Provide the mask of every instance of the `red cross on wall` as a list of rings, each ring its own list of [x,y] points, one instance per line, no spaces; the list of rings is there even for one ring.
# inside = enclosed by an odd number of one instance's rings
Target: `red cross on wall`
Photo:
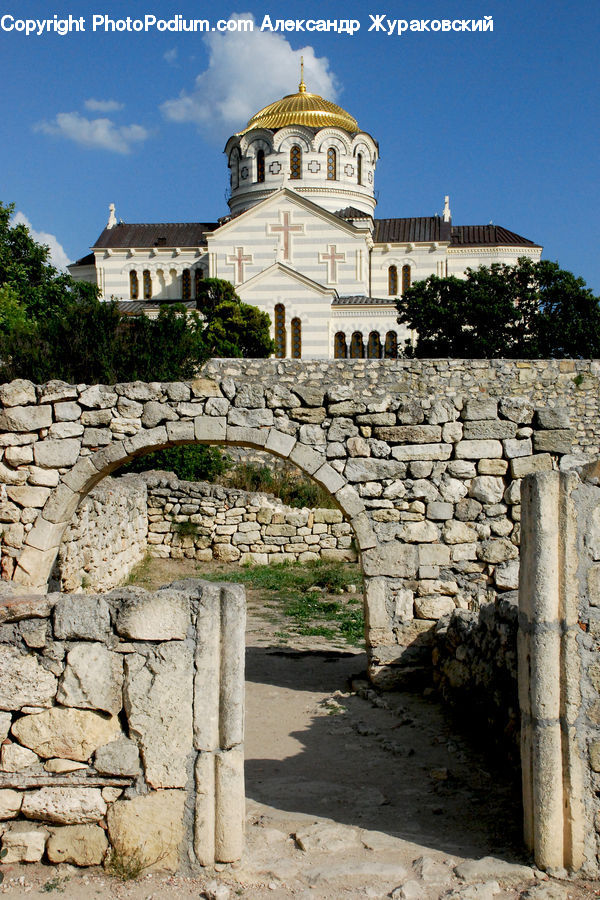
[[[291,235],[295,233],[300,234],[304,234],[304,224],[291,225],[291,212],[280,212],[280,216],[282,224],[276,225],[268,224],[268,234],[281,234],[283,239],[282,243],[283,247],[283,256],[284,260],[291,261]]]
[[[328,283],[337,283],[337,262],[346,262],[346,252],[336,253],[336,245],[328,245],[328,253],[323,252],[319,253],[319,263],[328,263]]]
[[[251,264],[253,262],[253,258],[252,254],[244,255],[243,251],[243,247],[236,247],[235,250],[236,251],[235,255],[231,254],[227,256],[226,261],[228,265],[232,265],[236,267],[236,284],[242,283],[244,280],[244,263],[246,262]]]

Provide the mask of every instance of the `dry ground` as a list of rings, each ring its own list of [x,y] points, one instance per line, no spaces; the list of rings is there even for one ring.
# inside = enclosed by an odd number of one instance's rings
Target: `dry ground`
[[[41,897],[53,892],[66,900],[121,898],[144,900],[209,897],[280,898],[385,898],[404,884],[404,896],[419,900],[461,897],[465,900],[512,900],[526,896],[540,900],[600,897],[599,883],[537,878],[524,880],[518,870],[505,876],[496,871],[475,873],[473,886],[458,879],[452,870],[459,862],[492,856],[513,863],[528,863],[520,842],[519,790],[509,766],[490,754],[490,746],[467,737],[433,697],[416,694],[375,694],[364,681],[365,656],[360,648],[346,644],[343,639],[297,634],[295,624],[286,618],[274,593],[248,590],[246,779],[247,785],[247,850],[242,862],[195,878],[144,873],[135,881],[121,882],[98,870],[82,871],[66,866],[6,866],[1,892],[13,897]],[[234,573],[235,567],[203,566],[199,571],[194,562],[154,561],[142,567],[138,583],[151,588],[183,577]],[[336,598],[352,604],[354,595]]]

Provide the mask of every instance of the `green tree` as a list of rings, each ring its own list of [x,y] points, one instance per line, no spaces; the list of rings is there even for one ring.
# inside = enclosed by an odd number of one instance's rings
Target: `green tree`
[[[494,264],[490,268],[467,269],[466,278],[432,276],[413,285],[398,301],[399,322],[418,332],[414,346],[407,344],[406,353],[418,357],[503,358],[596,357],[600,355],[600,308],[598,299],[581,279],[550,261],[533,262],[522,257],[516,265]]]

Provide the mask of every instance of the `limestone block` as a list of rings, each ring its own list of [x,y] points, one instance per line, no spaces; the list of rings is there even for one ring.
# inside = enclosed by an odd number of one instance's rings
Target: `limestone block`
[[[279,431],[274,428],[270,430],[268,438],[265,445],[265,449],[269,450],[278,455],[284,457],[288,457],[296,443],[296,439],[292,436]]]
[[[499,408],[500,414],[505,418],[519,424],[529,425],[532,422],[534,413],[533,404],[525,398],[519,397],[505,398],[500,401]]]
[[[0,709],[7,710],[16,710],[26,706],[44,706],[49,705],[56,695],[57,685],[57,678],[41,664],[39,658],[36,654],[29,653],[25,654],[17,648],[6,644],[0,644]]]
[[[552,457],[546,453],[541,453],[533,456],[511,459],[511,473],[514,478],[521,478],[534,472],[547,472],[552,470]]]
[[[63,706],[99,710],[117,715],[122,707],[123,660],[120,654],[109,651],[102,643],[78,643],[68,651],[67,663],[59,685],[57,699]]]
[[[352,482],[367,482],[378,481],[382,479],[392,479],[405,477],[405,467],[403,463],[393,460],[370,458],[354,458],[348,460],[344,469],[344,475],[347,481]]]
[[[44,764],[45,771],[56,774],[65,774],[88,768],[87,764],[70,760],[57,758],[47,760]]]
[[[419,424],[423,422],[425,417],[425,414],[421,404],[417,400],[413,400],[399,404],[397,415],[398,415],[398,421],[404,424]]]
[[[440,533],[438,528],[433,522],[425,521],[420,522],[408,522],[402,528],[399,535],[400,539],[410,543],[429,543],[439,541]]]
[[[0,625],[30,619],[48,618],[56,601],[56,595],[44,595],[28,594],[26,595],[6,596],[0,597]]]
[[[448,503],[457,503],[465,497],[468,492],[468,488],[463,481],[457,478],[450,477],[448,474],[444,473],[441,478],[438,487],[442,500]]]
[[[109,409],[100,409],[96,410],[86,410],[81,413],[81,423],[85,426],[91,426],[95,428],[101,426],[106,426],[111,424],[119,418],[113,420],[112,411]]]
[[[334,421],[327,431],[327,438],[328,442],[344,442],[347,438],[358,435],[358,429],[351,418],[340,417]],[[324,443],[325,437],[325,431],[320,428],[321,435],[321,439]],[[310,443],[310,441],[305,442]]]
[[[7,486],[6,490],[8,498],[18,504],[24,507],[37,508],[43,507],[50,493],[50,488],[46,487],[34,487],[26,485],[20,486]]]
[[[22,792],[9,789],[0,789],[0,821],[15,818],[19,813],[21,808],[23,796]]]
[[[80,418],[82,410],[78,403],[71,401],[64,401],[54,403],[54,417],[59,422],[65,422],[78,421]]]
[[[168,405],[155,400],[150,400],[144,406],[143,413],[141,417],[141,422],[144,428],[153,428],[162,423],[168,421],[175,421],[179,418],[176,412]]]
[[[48,428],[52,423],[52,407],[48,403],[40,406],[14,406],[3,410],[0,414],[0,431],[13,432],[33,432],[44,428]]]
[[[79,403],[83,406],[90,409],[111,408],[116,405],[118,397],[116,393],[110,390],[105,385],[95,385],[83,390],[79,396]],[[126,385],[122,387],[130,387]]]
[[[2,836],[2,849],[8,852],[2,860],[3,865],[25,862],[39,862],[43,856],[49,831],[42,827],[37,827],[27,822],[19,822],[13,824]]]
[[[427,518],[436,521],[448,520],[452,518],[454,509],[454,504],[446,502],[434,501],[427,504]]]
[[[473,479],[469,487],[469,496],[485,504],[490,504],[499,503],[503,496],[505,488],[502,478],[489,475],[482,475]]]
[[[205,410],[205,414],[211,416],[226,416],[230,406],[230,401],[224,397],[213,397],[215,398],[210,398],[206,401]]]
[[[533,452],[531,437],[526,439],[509,439],[503,441],[504,455],[509,459],[531,456]]]
[[[153,657],[147,660],[139,654],[133,654],[127,657],[125,664],[126,675],[124,697],[130,735],[136,739],[141,749],[146,780],[155,788],[185,787],[187,781],[186,762],[192,748],[193,656],[192,650],[185,643],[171,642],[156,647]]]
[[[166,423],[167,434],[170,442],[175,443],[186,443],[194,441],[195,437],[194,421],[174,421]]]
[[[274,417],[272,409],[251,409],[231,408],[228,413],[227,420],[228,425],[253,428],[260,427],[271,427],[274,423]]]
[[[12,727],[12,735],[23,745],[45,758],[58,757],[84,762],[88,760],[97,748],[113,740],[121,733],[119,721],[116,716],[106,717],[94,712],[75,709],[55,707],[36,714],[26,715],[16,721]]]
[[[446,544],[459,544],[477,541],[478,537],[477,529],[463,522],[454,520],[451,520],[445,523],[443,530],[443,539]]]
[[[53,424],[48,431],[48,435],[50,439],[62,442],[65,439],[72,439],[83,436],[84,430],[83,425],[77,422],[59,422]]]
[[[466,460],[453,460],[447,464],[447,472],[450,477],[461,479],[467,479],[476,476],[476,468],[474,463]]]
[[[478,545],[477,552],[477,558],[485,562],[494,564],[504,562],[509,559],[513,559],[518,556],[518,548],[510,541],[505,538],[494,538],[482,542]]]
[[[455,604],[451,597],[433,594],[414,598],[414,608],[415,616],[419,619],[437,620],[448,613],[452,612],[455,608]]]
[[[7,736],[11,726],[12,721],[12,717],[10,712],[0,712],[0,745],[5,740]]]
[[[108,842],[104,829],[95,825],[70,825],[54,829],[47,842],[46,850],[49,861],[56,864],[63,863],[84,867],[101,865],[108,849]]]
[[[535,417],[539,428],[552,430],[567,429],[571,428],[571,424],[567,408],[557,407],[555,408],[545,408],[537,409]]]
[[[100,789],[94,788],[66,787],[44,787],[37,790],[25,792],[21,812],[27,818],[34,819],[49,823],[64,824],[85,824],[99,821],[106,814],[107,808]]]
[[[517,424],[506,420],[491,419],[493,420],[483,420],[467,421],[464,423],[463,438],[467,440],[510,439],[515,437],[517,429]]]
[[[17,379],[10,382],[0,385],[0,403],[5,407],[11,407],[33,403],[36,403],[36,395],[35,388],[32,382],[24,379]]]
[[[478,462],[477,467],[479,475],[485,475],[502,476],[506,474],[508,467],[508,462],[503,459],[483,459]]]
[[[519,563],[518,559],[511,559],[496,566],[494,573],[494,579],[497,587],[502,590],[517,590],[519,585]]]
[[[342,476],[332,468],[329,464],[325,463],[313,474],[313,478],[326,489],[329,493],[334,494],[345,486],[346,482]]]
[[[184,640],[190,625],[190,607],[189,598],[185,592],[172,589],[166,589],[151,593],[136,593],[119,590],[111,593],[110,597],[119,596],[120,606],[117,616],[116,629],[119,634],[133,640],[167,641],[172,640]]]
[[[110,613],[108,605],[104,599],[82,595],[62,595],[54,608],[54,635],[60,639],[101,641],[105,639],[110,629]]]
[[[418,549],[419,553],[419,566],[445,566],[449,565],[450,559],[450,548],[445,544],[436,543],[434,544],[421,545]]]
[[[488,420],[497,418],[498,410],[498,401],[492,398],[482,398],[478,399],[468,399],[465,404],[462,414],[462,418],[467,421],[478,420]]]
[[[107,428],[86,427],[84,431],[82,442],[82,446],[96,448],[108,445],[112,442],[113,436],[111,430]]]
[[[383,426],[378,426],[374,428],[375,436],[381,439],[387,441],[411,444],[431,444],[441,442],[442,438],[442,430],[440,425],[404,425],[387,427]]]
[[[544,431],[535,431],[533,438],[533,444],[535,452],[545,452],[565,454],[571,453],[573,446],[576,442],[577,436],[574,429],[556,429]]]
[[[457,459],[468,459],[472,460],[502,458],[502,443],[498,440],[464,440],[455,445],[456,455]]]
[[[442,441],[446,443],[457,443],[463,438],[463,424],[460,422],[450,422],[442,426]]]
[[[215,822],[215,862],[233,862],[241,858],[244,846],[245,793],[244,788],[244,757],[243,748],[233,748],[216,754],[215,789],[216,799]]]
[[[117,403],[117,411],[119,416],[123,418],[131,418],[133,419],[140,418],[144,410],[143,404],[129,399],[125,397],[120,397]]]
[[[415,578],[418,566],[418,548],[412,544],[402,544],[395,541],[384,543],[363,552],[362,557],[363,568],[365,575],[383,575],[407,578]]]
[[[412,445],[402,445],[393,447],[391,452],[394,459],[401,461],[420,460],[446,460],[450,458],[453,448],[453,444],[435,443],[424,443]]]
[[[180,864],[180,848],[184,835],[184,816],[186,792],[182,790],[161,790],[129,800],[115,802],[108,810],[107,819],[110,842],[115,851],[121,856],[128,857],[136,856],[147,870],[158,870],[177,871]]]
[[[40,762],[40,758],[32,751],[15,743],[5,743],[0,750],[0,770],[4,772],[16,772],[27,768]]]
[[[26,446],[8,447],[5,451],[4,457],[6,462],[10,465],[15,467],[27,464],[33,461],[33,450],[31,446],[27,445]]]

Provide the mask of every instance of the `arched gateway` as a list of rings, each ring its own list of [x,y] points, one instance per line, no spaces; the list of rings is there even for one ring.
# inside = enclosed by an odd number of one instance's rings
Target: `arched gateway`
[[[366,635],[372,677],[379,682],[402,675],[417,676],[430,662],[429,632],[439,617],[457,607],[473,608],[501,591],[516,587],[520,522],[520,479],[529,472],[550,470],[576,444],[593,447],[598,415],[584,406],[596,383],[595,363],[579,362],[337,360],[333,361],[215,360],[206,365],[201,377],[188,383],[133,383],[110,386],[69,385],[55,381],[38,387],[21,380],[0,386],[0,414],[3,576],[36,591],[44,591],[64,530],[82,498],[98,482],[134,456],[165,447],[194,442],[259,448],[290,461],[325,488],[351,524],[365,578]]]

